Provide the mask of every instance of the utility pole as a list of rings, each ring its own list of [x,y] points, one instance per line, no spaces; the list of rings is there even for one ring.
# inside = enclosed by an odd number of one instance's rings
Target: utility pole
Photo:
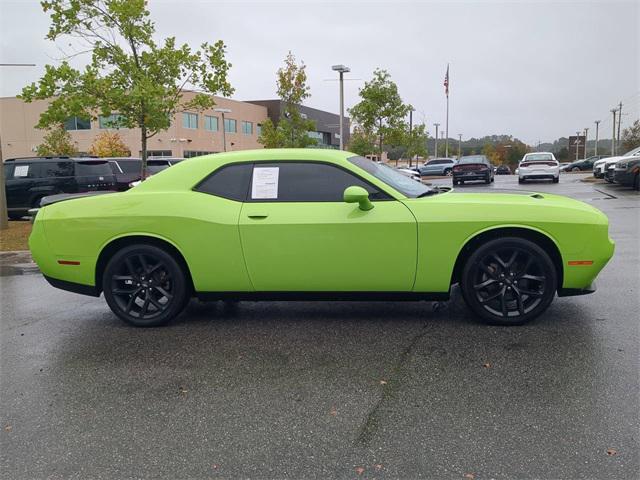
[[[587,158],[587,154],[588,134],[589,128],[587,127],[585,127],[584,131],[585,141],[584,146],[585,144],[584,151],[584,157],[582,158],[586,159]]]
[[[409,117],[410,115],[409,122],[409,133],[410,143],[412,140],[412,115],[414,110],[412,106],[411,105],[409,112]],[[412,154],[409,158],[409,168],[411,168],[413,155]]]
[[[615,156],[616,144],[616,110],[615,108],[610,111],[613,115],[613,125],[611,145],[611,156]]]
[[[340,139],[339,146],[340,150],[344,150],[344,88],[343,90],[344,81],[343,74],[350,72],[350,68],[343,65],[332,65],[332,70],[339,72],[340,92],[340,114],[339,125]]]
[[[595,141],[595,150],[594,155],[597,156],[598,154],[598,144],[599,126],[600,120],[597,120],[594,122],[596,126]]]
[[[462,134],[458,134],[459,138],[458,151],[458,160],[460,159],[461,155],[461,144]]]
[[[435,123],[432,125],[434,125],[436,129],[435,136],[435,149],[434,158],[437,158],[439,154],[438,151],[438,129],[440,125],[439,123]]]
[[[576,154],[575,161],[578,161],[579,159],[579,146],[581,142],[580,139],[580,133],[578,130],[576,133],[576,139],[575,143],[576,149]]]
[[[617,141],[617,145],[620,145],[621,124],[622,114],[622,106],[623,106],[622,102],[619,103],[618,116],[618,124]]]

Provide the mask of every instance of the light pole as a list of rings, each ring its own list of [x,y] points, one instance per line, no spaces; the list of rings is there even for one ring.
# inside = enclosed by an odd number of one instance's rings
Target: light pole
[[[350,72],[350,68],[341,64],[332,66],[332,70],[339,72],[340,94],[339,109],[340,107],[339,125],[340,139],[339,146],[340,150],[344,150],[344,89],[343,87],[344,83],[344,79],[343,77],[344,73]]]
[[[458,151],[458,160],[460,159],[461,155],[461,144],[462,134],[458,134],[459,138]]]
[[[613,115],[613,127],[611,145],[611,156],[615,156],[616,144],[616,133],[615,135],[616,129],[616,112],[617,111],[615,108],[610,110]]]
[[[231,110],[227,108],[215,108],[214,111],[220,113],[221,113],[222,120],[223,138],[223,151],[225,152],[227,151],[226,132],[225,117],[225,113],[231,113]]]
[[[438,156],[438,129],[440,125],[439,123],[435,123],[432,125],[434,125],[436,129],[435,134],[435,149],[434,158],[437,158]]]
[[[587,127],[585,127],[584,132],[585,139],[584,148],[584,159],[588,158],[587,157],[587,150],[588,138],[588,134],[589,128]]]
[[[601,121],[599,120],[597,120],[594,122],[596,126],[595,141],[595,150],[594,155],[597,156],[598,154],[598,144],[599,128],[599,124]]]
[[[581,142],[580,139],[580,133],[578,130],[576,133],[576,139],[575,143],[576,147],[576,156],[575,160],[578,161],[579,159],[579,146]]]

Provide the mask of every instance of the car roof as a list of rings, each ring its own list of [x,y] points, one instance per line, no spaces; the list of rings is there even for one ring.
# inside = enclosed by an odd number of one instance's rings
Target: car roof
[[[525,156],[530,155],[545,154],[549,155],[553,155],[553,153],[551,152],[529,152],[525,154]]]
[[[216,169],[228,164],[248,162],[269,162],[282,161],[323,162],[337,165],[354,172],[364,172],[347,160],[358,155],[352,152],[330,149],[316,149],[312,148],[300,149],[284,149],[260,149],[211,154],[192,158],[181,162],[150,177],[135,188],[126,193],[140,193],[158,191],[171,191],[187,189],[191,189],[204,178]],[[385,190],[389,191],[390,187],[364,171],[366,177],[374,184],[383,185]],[[398,197],[403,197],[401,193],[397,192]]]
[[[108,161],[108,158],[92,157],[94,156],[80,157],[54,156],[50,156],[46,157],[26,157],[14,158],[5,160],[5,163],[10,162],[16,163],[25,162],[44,162],[53,160],[56,161],[72,161],[76,162],[81,161]]]

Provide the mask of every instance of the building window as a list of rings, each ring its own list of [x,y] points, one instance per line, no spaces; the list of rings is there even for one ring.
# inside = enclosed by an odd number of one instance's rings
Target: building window
[[[253,133],[253,123],[251,122],[246,121],[242,121],[242,132],[247,135],[252,135]]]
[[[117,114],[113,114],[108,116],[99,116],[98,121],[100,129],[121,128],[122,123],[123,125],[124,117],[121,115]]]
[[[215,131],[214,132],[219,130],[218,121],[218,117],[214,116],[205,115],[204,118],[204,126],[205,130],[211,131]]]
[[[256,132],[257,136],[260,136],[262,132],[262,125],[260,124],[256,124]]]
[[[224,124],[225,132],[230,133],[237,133],[237,123],[235,119],[224,118]]]
[[[83,118],[75,116],[67,119],[64,123],[64,128],[69,131],[74,130],[87,130],[91,129],[90,119]]]
[[[186,158],[191,158],[210,154],[214,153],[218,153],[217,152],[207,151],[184,151],[183,155],[185,159]]]
[[[186,112],[183,112],[183,127],[189,129],[197,129],[198,127],[198,114]]]
[[[147,153],[147,157],[171,157],[172,155],[172,151],[170,150],[148,150]],[[139,152],[140,156],[142,155],[142,152]]]

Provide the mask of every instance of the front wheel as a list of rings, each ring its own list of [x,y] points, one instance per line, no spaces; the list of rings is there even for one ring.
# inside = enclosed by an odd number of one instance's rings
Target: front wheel
[[[447,176],[451,176],[452,174],[452,170],[450,169],[445,169],[444,171],[444,175]]]
[[[574,167],[570,170],[573,172],[577,172],[581,171],[579,167]]]
[[[156,246],[140,244],[126,247],[116,253],[109,261],[104,271],[102,284],[106,301],[113,312],[125,322],[138,327],[153,327],[167,324],[183,310],[190,297],[189,285],[185,273],[180,265],[170,253]]]
[[[515,237],[508,237],[490,241],[479,247],[467,260],[463,269],[460,284],[464,300],[471,309],[475,313],[487,323],[499,325],[521,325],[535,318],[547,309],[554,297],[557,286],[557,274],[549,255],[536,244],[528,240]]]

